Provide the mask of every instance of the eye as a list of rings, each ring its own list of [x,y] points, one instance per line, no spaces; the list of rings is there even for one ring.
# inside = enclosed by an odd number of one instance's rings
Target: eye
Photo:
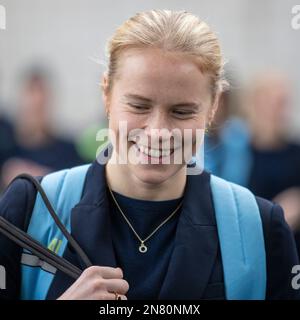
[[[195,113],[193,110],[173,110],[172,112],[176,117],[180,118],[184,118],[184,119],[192,117]]]
[[[141,112],[147,111],[151,108],[147,105],[143,104],[132,103],[128,103],[129,106],[136,111]]]

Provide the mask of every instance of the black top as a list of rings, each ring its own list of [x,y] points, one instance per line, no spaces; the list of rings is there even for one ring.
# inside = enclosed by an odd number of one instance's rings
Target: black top
[[[128,299],[157,299],[165,275],[167,271],[172,250],[173,249],[176,230],[180,210],[150,237],[145,243],[148,252],[142,253],[139,250],[140,241],[135,235],[114,203],[110,194],[110,206],[112,221],[112,235],[117,262],[122,269],[124,274],[124,278],[131,284],[127,296]],[[177,199],[168,201],[146,201],[129,198],[114,192],[114,195],[123,212],[141,239],[145,239],[156,228],[175,210],[180,203],[181,199]]]

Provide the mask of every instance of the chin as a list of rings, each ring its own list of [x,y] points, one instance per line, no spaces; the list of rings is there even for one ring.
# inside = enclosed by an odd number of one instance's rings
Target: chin
[[[175,165],[145,165],[139,164],[141,165],[136,165],[131,168],[131,170],[136,178],[142,182],[148,184],[157,185],[163,183],[174,176],[181,168],[181,166]]]

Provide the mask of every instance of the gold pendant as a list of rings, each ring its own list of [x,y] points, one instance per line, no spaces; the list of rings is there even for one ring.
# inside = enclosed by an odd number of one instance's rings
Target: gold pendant
[[[147,246],[144,245],[144,242],[141,242],[141,245],[139,247],[139,251],[142,253],[146,253],[147,251]]]

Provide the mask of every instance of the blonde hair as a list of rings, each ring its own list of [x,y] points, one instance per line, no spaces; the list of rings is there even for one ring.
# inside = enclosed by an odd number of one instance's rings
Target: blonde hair
[[[108,61],[108,67],[107,74],[108,84],[107,89],[110,90],[112,86],[114,78],[117,72],[118,64],[121,52],[127,49],[134,48],[159,48],[165,51],[182,53],[191,56],[196,59],[197,64],[202,72],[210,74],[211,77],[212,93],[214,97],[217,92],[222,92],[227,86],[227,82],[224,77],[224,65],[219,42],[215,34],[212,32],[207,24],[194,15],[185,11],[152,10],[150,11],[138,13],[120,26],[109,41],[106,48]]]

